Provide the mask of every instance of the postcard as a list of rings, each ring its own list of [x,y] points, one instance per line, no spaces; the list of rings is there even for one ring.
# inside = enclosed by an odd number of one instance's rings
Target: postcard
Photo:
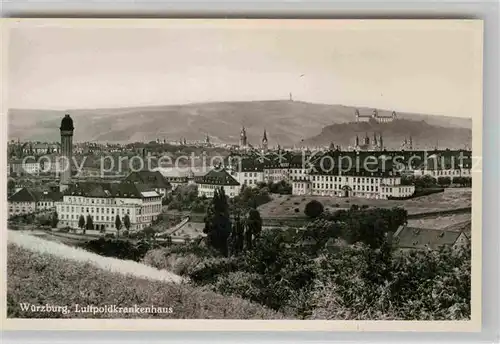
[[[9,19],[3,21],[3,169],[7,192],[1,214],[4,223],[2,271],[6,298],[2,298],[3,326],[9,329],[110,329],[180,331],[479,331],[481,326],[481,201],[483,24],[478,20],[350,20],[220,19]]]

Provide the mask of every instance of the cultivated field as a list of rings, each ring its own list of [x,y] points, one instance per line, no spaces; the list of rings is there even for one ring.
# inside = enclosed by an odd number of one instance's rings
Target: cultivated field
[[[340,197],[318,196],[303,196],[281,195],[274,195],[272,201],[259,207],[262,217],[303,217],[305,205],[313,199],[320,201],[328,210],[345,209],[349,208],[354,204],[360,206],[366,205],[370,207],[390,208],[391,207],[403,207],[408,210],[408,214],[414,214],[468,207],[471,207],[471,189],[465,188],[450,188],[441,193],[424,196],[408,200],[380,200],[352,197],[346,198]],[[298,208],[298,212],[294,211]]]

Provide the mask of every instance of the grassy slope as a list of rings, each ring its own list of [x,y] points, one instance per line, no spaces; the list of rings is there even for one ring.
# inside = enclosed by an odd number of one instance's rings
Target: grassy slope
[[[253,319],[270,319],[281,318],[278,314],[263,307],[240,299],[220,295],[183,284],[174,284],[143,279],[102,270],[84,262],[77,262],[45,253],[34,252],[10,243],[8,247],[7,277],[7,310],[9,318],[120,318],[186,318]],[[173,313],[154,314],[98,313],[96,315],[71,312],[67,314],[55,313],[35,313],[22,311],[19,305],[20,302],[38,305],[67,305],[71,307],[75,304],[84,305],[115,305],[119,307],[132,307],[136,304],[140,307],[173,307]]]
[[[246,125],[249,141],[254,144],[259,144],[265,128],[271,145],[278,143],[285,145],[297,143],[301,140],[320,134],[324,127],[336,123],[342,123],[354,120],[354,107],[338,105],[318,104],[296,101],[276,101],[220,102],[135,108],[70,110],[76,126],[75,141],[91,140],[123,142],[150,140],[165,137],[169,140],[177,140],[185,136],[188,140],[203,139],[208,133],[214,141],[238,143],[241,125]],[[9,137],[17,139],[58,140],[58,128],[64,112],[60,111],[9,109]],[[466,128],[470,128],[472,122],[468,119],[405,113],[399,113],[399,117],[417,120],[425,120],[430,124]],[[383,116],[391,113],[387,111],[378,111]],[[362,113],[371,113],[370,109],[361,109]]]
[[[151,269],[151,267],[132,261],[100,256],[78,248],[68,246],[58,242],[45,240],[41,238],[15,231],[9,231],[8,236],[9,242],[13,243],[23,248],[40,253],[46,253],[79,262],[83,262],[104,270],[126,274],[141,278],[146,278],[152,280],[180,283],[182,279],[181,277],[164,270]]]

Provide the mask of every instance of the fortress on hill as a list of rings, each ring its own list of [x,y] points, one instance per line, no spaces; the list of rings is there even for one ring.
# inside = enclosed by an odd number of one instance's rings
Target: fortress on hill
[[[356,122],[370,122],[370,121],[378,123],[388,123],[393,121],[397,119],[397,116],[395,111],[394,110],[390,116],[382,116],[378,114],[378,110],[374,109],[371,114],[360,114],[359,110],[357,108],[355,111],[355,116]]]

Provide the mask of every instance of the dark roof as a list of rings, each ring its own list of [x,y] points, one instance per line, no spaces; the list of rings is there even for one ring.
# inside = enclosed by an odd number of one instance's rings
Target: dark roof
[[[63,131],[73,131],[74,129],[73,121],[69,114],[66,114],[62,120],[61,123],[60,130]]]
[[[136,183],[137,182],[145,184],[155,188],[171,189],[171,185],[167,179],[158,171],[153,171],[145,170],[143,171],[139,171],[133,172],[128,175],[125,180]]]
[[[23,188],[8,198],[9,203],[10,202],[35,202],[39,199],[37,199],[37,195],[31,190],[27,188]]]
[[[142,192],[155,191],[150,186],[138,183],[127,182],[115,183],[89,182],[72,183],[70,186],[64,193],[66,195],[70,195],[90,197],[109,198],[113,198],[117,197],[124,198],[142,198]]]
[[[462,232],[460,231],[449,231],[441,229],[431,229],[403,226],[398,229],[393,238],[397,239],[397,243],[400,248],[412,248],[423,249],[427,248],[434,249],[438,249],[440,246],[456,244],[455,243]]]
[[[196,183],[201,184],[210,184],[232,186],[237,186],[241,184],[236,180],[224,169],[215,169],[210,171],[204,176],[195,178]]]
[[[62,193],[58,192],[50,191],[41,191],[35,190],[31,188],[22,188],[17,192],[10,197],[9,197],[8,201],[13,202],[28,202],[51,201],[62,201]]]

